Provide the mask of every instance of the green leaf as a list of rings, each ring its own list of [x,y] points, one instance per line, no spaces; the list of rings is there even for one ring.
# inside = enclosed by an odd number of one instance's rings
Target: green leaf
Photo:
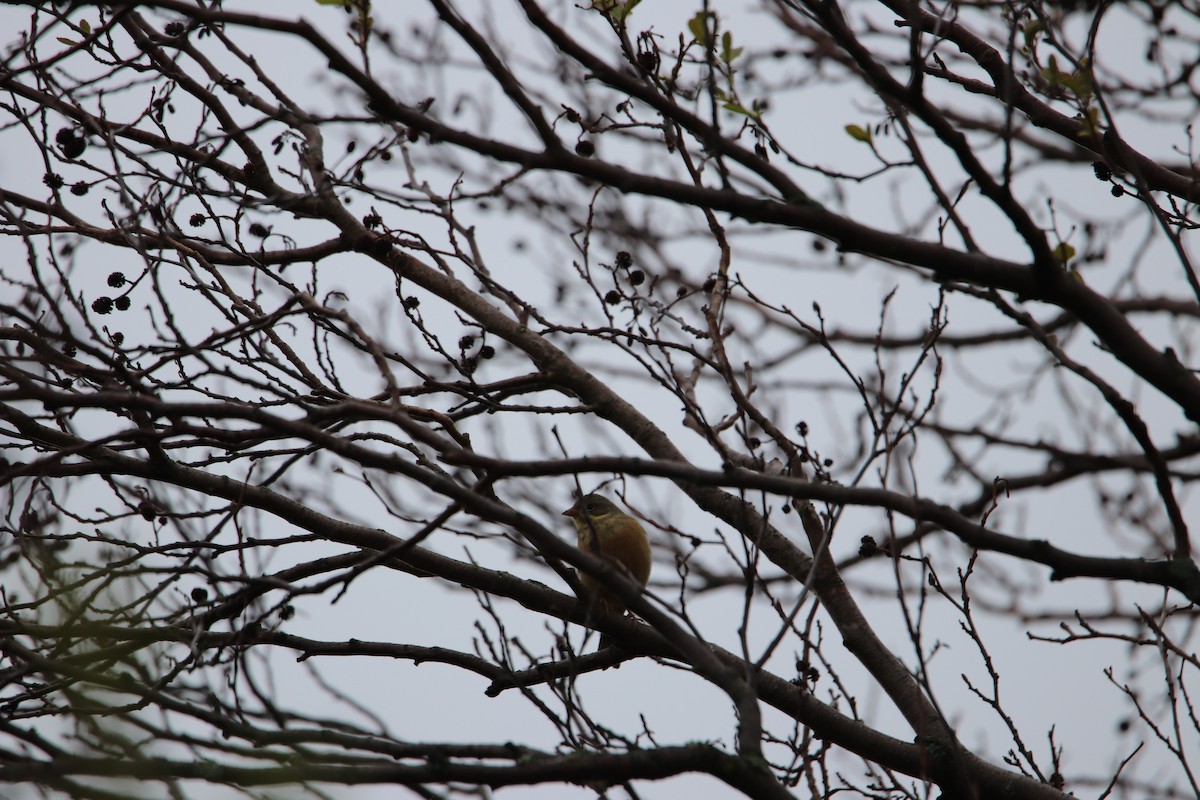
[[[1079,138],[1086,138],[1100,135],[1101,131],[1100,109],[1094,106],[1087,109],[1085,113],[1076,115],[1075,119],[1080,122],[1080,131],[1075,135]]]
[[[1077,254],[1075,248],[1069,244],[1061,241],[1053,250],[1053,255],[1058,262],[1065,264]]]
[[[706,47],[709,43],[710,37],[710,30],[709,21],[711,20],[715,23],[716,15],[712,12],[705,12],[701,11],[696,13],[687,23],[688,28],[695,40]]]
[[[65,45],[70,46],[75,46],[79,44],[79,42],[75,40],[70,39],[66,37],[60,37],[56,37],[59,42]]]
[[[1062,78],[1062,83],[1073,92],[1078,99],[1085,102],[1091,98],[1093,89],[1093,83],[1090,71],[1083,70],[1074,72],[1069,75]]]
[[[634,9],[642,0],[626,0],[625,2],[620,3],[618,7],[611,11],[611,15],[614,21],[623,22],[627,19]]]
[[[85,34],[91,34],[91,27],[89,22],[85,19],[79,21],[79,25]]]
[[[732,46],[732,36],[730,32],[726,32],[722,34],[722,61],[727,65],[731,63],[744,52],[744,48],[736,48]]]
[[[625,21],[641,0],[592,0],[589,10],[595,10],[609,17],[614,21],[619,22]]]
[[[1086,73],[1073,72],[1066,76],[1060,76],[1060,83],[1081,100],[1086,100],[1092,96],[1091,82]]]
[[[849,124],[844,127],[847,134],[852,138],[858,141],[870,144],[873,140],[873,135],[869,130],[854,124]]]

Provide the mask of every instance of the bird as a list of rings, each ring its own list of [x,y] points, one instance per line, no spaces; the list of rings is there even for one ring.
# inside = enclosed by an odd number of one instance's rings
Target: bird
[[[603,560],[644,588],[648,582],[652,561],[649,539],[646,531],[638,520],[625,512],[603,495],[593,493],[580,497],[563,515],[572,518],[578,533],[577,545],[580,549]],[[625,604],[588,574],[579,574],[581,584],[603,611],[626,612]],[[613,642],[609,637],[601,635],[600,649],[610,646]]]

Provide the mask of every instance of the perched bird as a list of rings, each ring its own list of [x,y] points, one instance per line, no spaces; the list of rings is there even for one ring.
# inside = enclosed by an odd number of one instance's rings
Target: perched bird
[[[643,587],[647,584],[651,568],[651,551],[647,533],[639,521],[619,508],[604,496],[597,494],[590,494],[579,498],[572,507],[562,513],[572,518],[577,530],[579,548],[605,561]],[[591,576],[579,574],[580,582],[604,611],[624,612],[626,608],[622,601],[604,588]],[[602,635],[600,643],[601,649],[612,643]]]

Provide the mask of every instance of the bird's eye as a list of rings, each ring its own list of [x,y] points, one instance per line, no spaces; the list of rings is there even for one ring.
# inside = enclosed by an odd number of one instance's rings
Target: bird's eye
[[[597,507],[595,503],[588,503],[585,507],[587,511],[594,511]]]

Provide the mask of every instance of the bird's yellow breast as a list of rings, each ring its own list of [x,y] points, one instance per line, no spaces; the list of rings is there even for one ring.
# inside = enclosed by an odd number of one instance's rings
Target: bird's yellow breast
[[[651,551],[647,533],[639,521],[630,516],[619,512],[599,517],[589,517],[583,514],[575,519],[578,535],[578,547],[616,566],[642,586],[646,585],[651,569]],[[580,580],[588,590],[594,592],[600,589],[596,581],[587,575],[581,575]],[[604,597],[610,601],[615,598]]]

